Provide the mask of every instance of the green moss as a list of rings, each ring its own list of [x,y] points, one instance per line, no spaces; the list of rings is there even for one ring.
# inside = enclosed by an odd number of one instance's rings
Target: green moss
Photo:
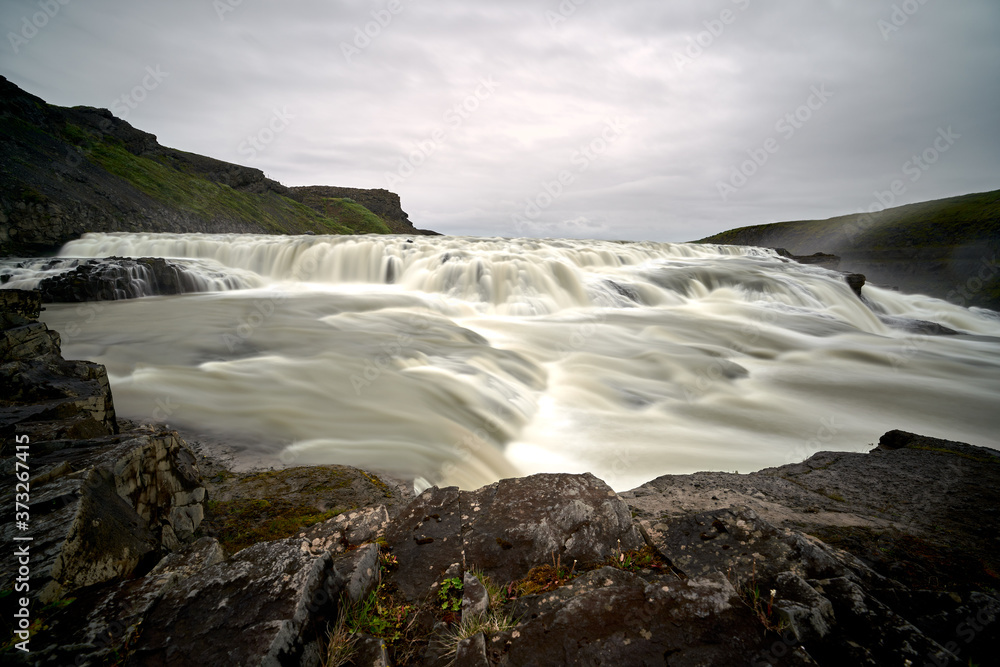
[[[324,234],[353,234],[359,231],[337,220],[323,215],[309,207],[273,192],[261,194],[247,193],[174,168],[159,160],[132,154],[117,141],[107,138],[89,148],[88,159],[164,205],[208,219],[235,219],[259,224],[272,231],[284,233],[298,233],[309,231]],[[366,231],[372,226],[371,220],[359,219],[353,221]]]
[[[78,146],[82,146],[89,145],[91,141],[91,135],[82,128],[74,124],[66,122],[63,131],[63,136],[72,143]]]
[[[373,485],[381,491],[384,497],[389,498],[393,498],[392,488],[377,476],[362,470],[358,471]]]
[[[321,512],[311,505],[296,504],[275,499],[268,500],[252,499],[238,499],[227,501],[207,501],[206,508],[210,519],[217,525],[219,541],[228,553],[234,553],[255,543],[291,537],[301,529],[329,519],[352,508],[336,508]]]

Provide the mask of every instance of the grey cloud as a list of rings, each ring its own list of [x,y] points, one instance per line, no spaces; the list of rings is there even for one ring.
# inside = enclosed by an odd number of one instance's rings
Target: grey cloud
[[[394,186],[415,223],[447,233],[564,235],[683,241],[739,225],[846,213],[868,206],[876,189],[885,188],[909,157],[929,145],[939,127],[953,126],[963,139],[909,187],[901,203],[998,188],[1000,142],[995,119],[1000,116],[1000,6],[991,0],[971,0],[958,5],[929,1],[887,36],[878,21],[891,20],[893,2],[776,3],[759,0],[660,3],[589,0],[564,17],[556,1],[400,3],[400,12],[386,16],[387,2],[233,2],[220,19],[212,2],[133,3],[92,0],[67,4],[15,54],[5,39],[0,68],[13,81],[54,103],[107,106],[142,80],[144,68],[159,65],[171,75],[128,114],[128,121],[175,147],[256,166],[285,183],[384,187],[405,161],[421,162]],[[780,148],[725,202],[717,186],[770,137]],[[776,121],[806,103],[812,87],[826,85],[835,95],[787,138],[776,129]],[[285,130],[251,160],[241,144],[264,125],[276,108],[296,115]],[[581,170],[578,150],[599,138],[605,121],[626,118],[629,127]],[[564,170],[574,178],[524,226],[513,221]],[[38,11],[36,2],[18,1],[0,7],[0,28],[17,33],[23,17]],[[454,112],[490,76],[499,84],[494,93]],[[440,141],[427,143],[435,130],[444,131]]]

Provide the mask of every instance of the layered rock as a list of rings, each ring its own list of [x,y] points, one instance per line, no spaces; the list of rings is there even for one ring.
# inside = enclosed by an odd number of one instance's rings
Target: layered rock
[[[16,290],[0,290],[3,329],[0,333],[0,432],[6,437],[12,437],[16,425],[18,433],[30,436],[32,440],[53,440],[63,438],[88,438],[117,432],[117,425],[107,373],[103,366],[84,361],[66,361],[61,356],[59,334],[36,320],[42,307],[39,293]]]
[[[64,272],[44,279],[37,286],[44,302],[77,302],[126,299],[157,295],[173,295],[199,291],[200,284],[198,278],[186,271],[183,267],[162,258],[126,258],[112,257],[88,260],[82,263],[77,260],[51,260],[50,267],[58,270],[60,261],[73,266]]]

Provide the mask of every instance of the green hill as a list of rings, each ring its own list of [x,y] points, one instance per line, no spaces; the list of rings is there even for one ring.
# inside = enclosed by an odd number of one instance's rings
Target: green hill
[[[326,234],[385,233],[420,234],[399,206],[399,197],[389,191],[323,187],[290,188],[265,177],[262,171],[159,145],[154,135],[138,130],[105,110],[87,107],[64,108],[50,105],[0,77],[0,255],[50,253],[67,241],[89,231]]]
[[[818,252],[832,253],[841,256],[840,270],[865,273],[870,282],[914,293],[924,293],[967,306],[978,306],[1000,310],[1000,194],[999,190],[895,207],[876,212],[846,215],[823,220],[794,221],[737,228],[701,239],[697,242],[784,248],[796,255],[808,255]]]

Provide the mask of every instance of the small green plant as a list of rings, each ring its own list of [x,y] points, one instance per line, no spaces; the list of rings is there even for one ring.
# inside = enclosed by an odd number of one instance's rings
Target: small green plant
[[[321,667],[342,667],[350,663],[356,651],[357,636],[351,632],[347,625],[347,613],[343,604],[336,620],[330,627],[326,636],[326,642],[321,659]]]
[[[637,550],[623,551],[619,539],[617,551],[605,564],[627,571],[636,572],[643,570],[658,570],[667,572],[671,571],[670,566],[651,546],[647,545]]]
[[[475,576],[487,591],[490,606],[503,604],[509,600],[510,586],[501,586],[497,584],[479,568],[473,567],[468,571]]]
[[[444,579],[438,591],[438,596],[440,603],[442,609],[447,612],[457,612],[461,610],[462,594],[464,585],[462,580],[456,577]]]
[[[484,614],[472,616],[448,628],[438,639],[437,643],[444,651],[444,658],[448,660],[448,664],[454,664],[460,642],[482,632],[487,638],[492,635],[510,630],[517,626],[519,620],[511,615],[494,610]]]
[[[531,569],[526,577],[512,586],[507,596],[512,599],[519,596],[537,594],[553,590],[563,585],[576,576],[576,567],[577,563],[576,559],[568,571],[561,564],[561,554],[557,556],[553,551],[552,558],[552,565],[537,566]]]
[[[770,589],[767,595],[763,595],[756,578],[756,561],[754,560],[752,566],[752,572],[749,582],[739,583],[733,576],[731,570],[727,572],[727,577],[733,585],[742,601],[757,617],[766,630],[780,634],[785,628],[787,624],[783,621],[775,622],[772,617],[774,600],[777,593],[776,589]]]

